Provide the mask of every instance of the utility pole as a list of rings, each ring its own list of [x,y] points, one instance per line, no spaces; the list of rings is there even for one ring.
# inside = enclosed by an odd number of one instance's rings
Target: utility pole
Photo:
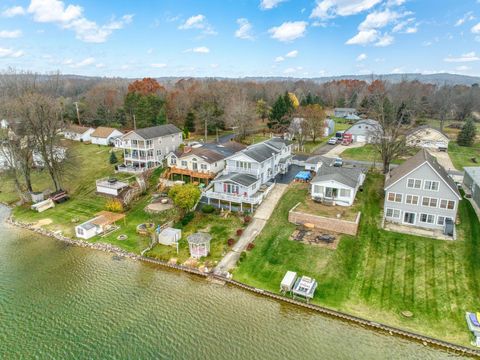
[[[133,115],[133,120],[134,130],[136,130],[136,118],[134,113]]]
[[[74,103],[76,107],[77,120],[79,125],[81,125],[80,115],[79,110],[78,102],[76,100]]]
[[[219,142],[218,127],[216,127],[216,142],[218,143]]]
[[[207,116],[205,119],[205,142],[204,140],[205,144],[207,141],[208,132],[207,127]]]

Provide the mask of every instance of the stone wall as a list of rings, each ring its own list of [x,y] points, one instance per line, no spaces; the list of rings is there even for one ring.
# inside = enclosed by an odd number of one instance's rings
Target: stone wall
[[[307,223],[313,224],[316,229],[319,229],[332,232],[356,236],[357,235],[361,213],[358,213],[355,221],[349,221],[340,219],[323,217],[321,216],[295,211],[299,204],[296,204],[289,212],[288,218],[289,222],[299,225],[303,225]]]

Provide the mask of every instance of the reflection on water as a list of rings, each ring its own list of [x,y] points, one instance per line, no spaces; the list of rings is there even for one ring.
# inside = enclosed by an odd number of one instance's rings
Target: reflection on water
[[[241,359],[447,359],[455,356],[390,336],[379,334],[304,310],[245,292],[235,288],[218,286],[199,278],[124,259],[117,259],[108,254],[87,249],[72,247],[51,239],[40,237],[0,225],[0,358],[96,358]],[[6,210],[0,207],[0,219],[6,215]]]

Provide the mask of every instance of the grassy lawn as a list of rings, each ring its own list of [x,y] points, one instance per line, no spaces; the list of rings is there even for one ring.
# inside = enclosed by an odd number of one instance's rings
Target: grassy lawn
[[[314,301],[318,304],[348,312],[353,314],[469,346],[470,336],[464,320],[465,310],[480,310],[480,224],[470,203],[464,199],[460,204],[459,217],[462,223],[457,227],[464,239],[450,242],[388,232],[380,229],[383,177],[378,174],[368,174],[364,189],[358,200],[361,204],[362,214],[359,237],[343,236],[336,250],[315,247],[288,240],[295,227],[287,221],[288,210],[305,197],[305,191],[299,187],[293,186],[286,192],[263,231],[255,241],[256,246],[234,272],[235,279],[254,286],[277,292],[281,280],[288,269],[313,277],[319,282]],[[405,309],[414,313],[413,318],[404,318],[401,314]]]
[[[332,118],[335,122],[335,132],[338,131],[343,131],[351,127],[352,125],[352,123],[350,121],[343,118],[332,117]],[[333,133],[332,136],[334,135]]]
[[[353,148],[349,148],[342,152],[340,156],[344,159],[349,160],[365,161],[381,163],[380,155],[378,153],[375,149],[373,145],[367,144],[365,146]],[[414,148],[409,148],[407,154],[395,160],[391,163],[397,164],[401,164],[407,159],[415,154],[419,150]]]
[[[467,166],[480,166],[480,143],[476,143],[473,147],[466,147],[460,146],[454,142],[450,140],[448,151],[451,159],[456,169],[461,170]],[[476,159],[477,162],[472,161],[472,159]]]
[[[264,133],[259,133],[248,135],[241,142],[247,145],[251,145],[254,144],[267,140],[271,138],[269,132],[265,132],[265,135],[262,134]]]
[[[148,256],[153,257],[164,261],[168,261],[172,258],[176,258],[179,263],[184,263],[190,257],[187,239],[187,235],[200,231],[208,232],[212,235],[210,255],[201,260],[215,264],[225,255],[228,250],[227,240],[231,238],[238,240],[236,233],[237,229],[243,229],[244,227],[242,219],[235,215],[231,214],[226,218],[221,217],[217,214],[204,214],[197,211],[193,220],[188,224],[182,228],[182,237],[179,243],[179,253],[177,254],[175,247],[158,244],[150,251],[145,254]]]

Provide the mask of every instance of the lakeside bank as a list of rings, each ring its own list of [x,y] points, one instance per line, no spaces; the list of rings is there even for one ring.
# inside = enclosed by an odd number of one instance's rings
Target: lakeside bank
[[[407,331],[387,325],[365,319],[324,307],[295,300],[261,289],[255,288],[240,282],[207,272],[202,272],[196,269],[186,267],[181,265],[171,264],[155,259],[131,253],[109,244],[101,243],[92,243],[81,240],[73,239],[64,236],[60,234],[36,227],[32,224],[27,224],[14,220],[12,216],[8,216],[7,221],[10,225],[34,232],[39,235],[46,236],[61,241],[70,245],[97,250],[110,253],[114,255],[134,260],[157,265],[174,270],[177,270],[192,274],[221,283],[225,283],[242,289],[258,295],[300,307],[337,319],[366,328],[388,334],[394,335],[437,348],[447,350],[458,355],[480,357],[480,351],[460,345],[455,344]]]

